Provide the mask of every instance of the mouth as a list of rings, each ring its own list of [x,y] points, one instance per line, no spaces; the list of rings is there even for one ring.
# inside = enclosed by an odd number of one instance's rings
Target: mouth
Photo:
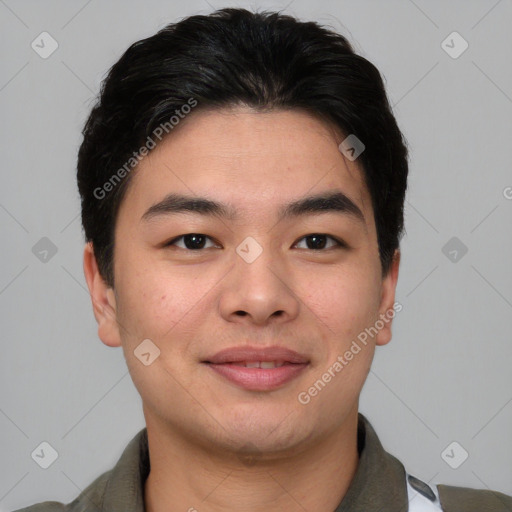
[[[309,363],[283,363],[279,366],[273,361],[263,361],[261,362],[233,363],[206,363],[216,374],[244,389],[254,391],[268,391],[276,389],[283,386],[299,376]]]
[[[243,367],[250,368],[255,368],[270,369],[278,367],[281,367],[286,364],[295,364],[287,361],[244,361],[242,362],[229,362],[223,364],[230,364]]]
[[[256,391],[269,391],[280,387],[298,377],[310,362],[307,357],[289,349],[278,347],[255,348],[243,346],[227,349],[219,352],[207,360],[202,361],[218,375],[244,389]]]

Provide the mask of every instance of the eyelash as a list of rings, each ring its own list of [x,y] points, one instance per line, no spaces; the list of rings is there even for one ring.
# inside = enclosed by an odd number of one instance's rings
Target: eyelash
[[[317,249],[305,249],[310,251],[319,252],[325,252],[331,249],[347,249],[348,245],[343,241],[337,238],[327,234],[323,233],[311,233],[300,238],[294,245],[303,240],[310,237],[315,236],[320,236],[325,237],[334,241],[335,245],[327,248]],[[187,236],[194,235],[204,237],[215,242],[212,238],[208,236],[201,233],[187,233],[174,238],[164,244],[164,247],[169,247],[175,245],[177,241],[182,239]],[[205,248],[197,249],[189,249],[185,247],[181,247],[179,248],[191,252],[200,252],[205,250]]]

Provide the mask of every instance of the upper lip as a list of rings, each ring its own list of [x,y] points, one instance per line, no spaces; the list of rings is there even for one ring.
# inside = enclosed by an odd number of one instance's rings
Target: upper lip
[[[225,349],[218,352],[204,361],[208,363],[218,364],[236,362],[248,362],[267,361],[286,362],[298,364],[309,362],[308,358],[290,349],[283,347],[276,346],[262,347],[240,346]]]

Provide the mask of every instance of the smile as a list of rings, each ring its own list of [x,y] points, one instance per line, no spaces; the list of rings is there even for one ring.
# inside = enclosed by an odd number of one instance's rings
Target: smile
[[[274,390],[283,386],[299,376],[302,371],[308,366],[308,363],[296,363],[269,361],[252,361],[250,362],[210,363],[206,363],[216,374],[244,389],[254,391],[267,391]]]

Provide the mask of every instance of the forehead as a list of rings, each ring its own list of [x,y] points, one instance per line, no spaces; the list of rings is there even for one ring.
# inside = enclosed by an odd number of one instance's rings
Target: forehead
[[[213,110],[197,110],[188,116],[139,163],[131,178],[131,182],[121,206],[121,211],[128,203],[130,212],[141,217],[148,206],[172,192],[194,196],[209,197],[216,201],[232,205],[249,219],[256,215],[271,214],[273,208],[298,198],[334,190],[342,190],[363,212],[366,219],[372,219],[371,202],[358,162],[348,160],[337,147],[345,137],[334,126],[300,110],[276,110],[268,112],[257,112],[247,107],[233,107]]]

